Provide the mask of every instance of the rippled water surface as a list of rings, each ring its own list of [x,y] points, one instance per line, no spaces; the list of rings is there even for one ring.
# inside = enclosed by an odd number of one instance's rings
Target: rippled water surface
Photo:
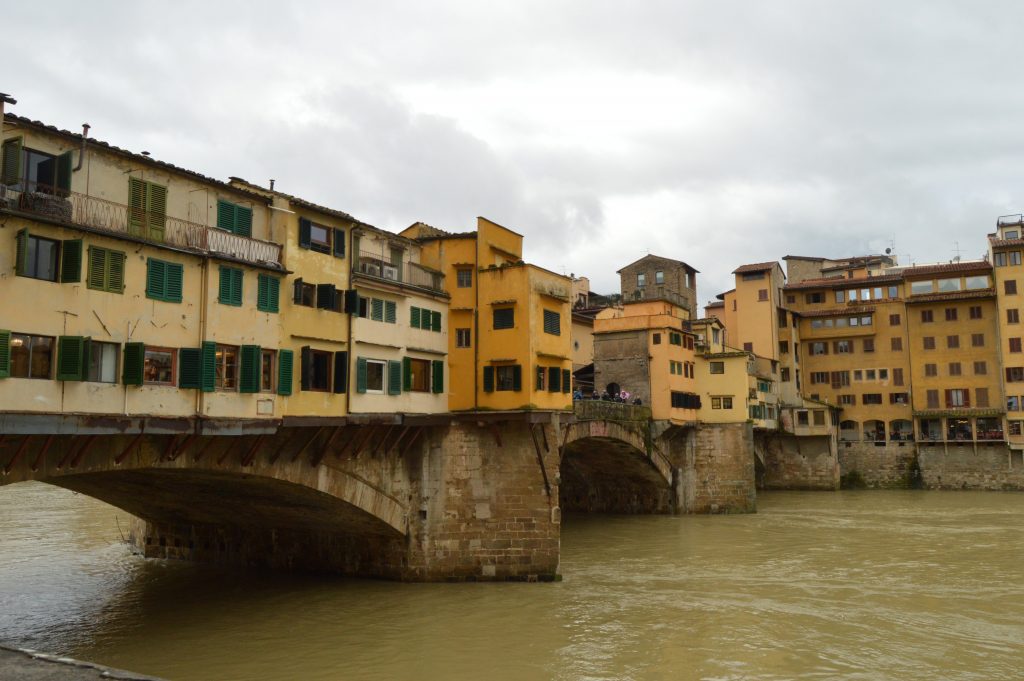
[[[57,488],[30,483],[0,489],[0,640],[174,679],[556,679],[560,680],[623,679],[1021,679],[1024,673],[1024,494],[945,492],[762,493],[757,515],[720,517],[565,517],[562,542],[564,582],[553,584],[418,585],[250,574],[135,558],[119,540],[126,516],[110,507]]]

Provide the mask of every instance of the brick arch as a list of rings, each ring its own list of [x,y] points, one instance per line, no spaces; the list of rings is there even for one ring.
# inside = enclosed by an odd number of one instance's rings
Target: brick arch
[[[657,472],[667,485],[672,483],[672,468],[669,462],[660,452],[648,433],[646,422],[630,422],[622,423],[614,421],[595,420],[573,422],[567,426],[562,444],[563,450],[578,451],[588,442],[600,446],[618,448],[621,454],[641,459]]]

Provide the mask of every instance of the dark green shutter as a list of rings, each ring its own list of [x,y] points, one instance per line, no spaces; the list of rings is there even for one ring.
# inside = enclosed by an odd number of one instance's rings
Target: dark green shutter
[[[10,377],[10,351],[11,331],[7,330],[0,330],[0,378],[5,378]]]
[[[444,374],[445,362],[442,360],[432,360],[432,392],[436,394],[443,393],[444,391]]]
[[[201,390],[204,392],[214,392],[216,383],[216,343],[211,341],[204,341],[201,345]]]
[[[122,375],[122,380],[123,384],[141,386],[143,382],[145,355],[145,344],[138,342],[130,342],[125,344],[124,351],[124,361]]]
[[[147,237],[160,241],[164,240],[166,219],[167,187],[146,182],[146,204],[148,231]]]
[[[345,255],[345,233],[343,229],[338,229],[334,229],[333,248],[333,255],[342,259]]]
[[[19,276],[26,276],[27,268],[28,233],[27,229],[20,229],[16,235],[16,250],[15,273]]]
[[[562,393],[569,393],[571,390],[571,380],[572,378],[571,371],[567,369],[562,369]]]
[[[402,360],[402,381],[403,389],[407,392],[412,390],[412,370],[411,359],[405,356]]]
[[[300,350],[300,390],[307,391],[311,388],[313,381],[313,372],[314,368],[313,364],[311,346],[303,346]]]
[[[261,347],[254,345],[242,345],[240,355],[240,370],[239,393],[256,393],[260,391],[261,375]]]
[[[559,367],[548,367],[548,392],[560,392],[560,379],[561,373]]]
[[[125,253],[114,251],[106,251],[105,286],[103,290],[116,293],[123,293],[124,287],[124,281]]]
[[[267,311],[269,306],[269,278],[266,274],[258,273],[257,288],[257,309],[261,311]]]
[[[521,365],[513,365],[513,390],[517,392],[522,390],[522,369]]]
[[[218,200],[217,207],[217,227],[226,231],[233,232],[235,225],[235,205],[223,200]]]
[[[308,219],[300,218],[299,221],[299,246],[308,250],[311,246],[311,223]]]
[[[357,369],[356,388],[358,393],[366,393],[367,389],[367,360],[363,358],[357,358]]]
[[[91,245],[88,251],[88,263],[87,284],[88,288],[100,290],[104,290],[107,250],[100,248]]]
[[[436,311],[432,313],[432,330],[435,332],[440,332],[442,329],[442,313]]]
[[[87,359],[84,355],[85,339],[79,336],[59,336],[58,341],[57,381],[81,381],[85,379]]]
[[[334,379],[333,392],[338,394],[347,392],[348,372],[348,351],[336,351],[334,354]]]
[[[243,271],[236,268],[221,266],[219,270],[219,294],[218,301],[222,304],[237,306],[241,306],[242,302],[242,287]]]
[[[163,300],[165,295],[166,269],[166,263],[148,257],[147,262],[146,291],[146,297],[158,300]]]
[[[81,278],[82,253],[83,243],[81,239],[63,241],[61,249],[61,264],[60,281],[63,283],[71,283],[80,282]]]
[[[388,395],[395,395],[401,394],[402,388],[402,361],[388,360]]]
[[[201,385],[202,372],[201,367],[201,350],[196,348],[182,348],[179,352],[179,357],[178,364],[179,368],[178,387],[184,389],[199,389]]]
[[[183,265],[175,263],[166,263],[165,301],[182,303],[183,289]]]
[[[420,328],[421,311],[420,308],[414,306],[410,308],[410,326],[413,328]]]
[[[393,301],[385,301],[384,322],[393,324],[396,323],[397,317],[397,304]]]
[[[59,195],[66,196],[70,194],[72,169],[73,165],[72,161],[73,151],[68,151],[57,157],[56,187]]]
[[[279,306],[280,292],[280,278],[268,276],[268,311],[272,313],[278,313],[280,308]]]
[[[492,366],[485,366],[483,369],[483,388],[484,392],[494,392],[495,368]]]
[[[383,321],[384,313],[384,301],[381,299],[373,298],[371,301],[371,319],[374,321]]]
[[[351,314],[358,314],[359,310],[359,298],[358,291],[354,289],[344,291],[344,312]]]
[[[336,309],[336,304],[337,290],[335,284],[316,284],[317,294],[316,307],[320,309],[332,310]]]
[[[289,396],[292,394],[293,372],[293,351],[281,349],[278,354],[278,379],[277,394],[284,396]]]
[[[128,232],[132,234],[139,236],[143,235],[143,227],[145,223],[145,183],[140,179],[133,177],[129,177],[129,184]]]
[[[2,167],[0,167],[0,182],[5,185],[12,185],[21,182],[22,164],[22,137],[7,140],[3,143],[2,150]]]
[[[240,206],[235,206],[235,219],[234,232],[238,235],[249,238],[251,235],[253,212],[251,208]]]

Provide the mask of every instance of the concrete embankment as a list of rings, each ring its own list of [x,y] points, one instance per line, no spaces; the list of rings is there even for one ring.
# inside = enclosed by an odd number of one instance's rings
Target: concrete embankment
[[[59,656],[42,653],[36,651],[0,645],[0,679],[8,679],[22,681],[95,681],[103,679],[114,679],[124,681],[162,681],[156,677],[143,675]]]

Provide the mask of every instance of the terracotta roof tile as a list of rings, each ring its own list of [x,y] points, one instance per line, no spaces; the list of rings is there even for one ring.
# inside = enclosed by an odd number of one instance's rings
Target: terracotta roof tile
[[[778,266],[778,261],[769,261],[769,262],[746,264],[739,267],[733,271],[733,274],[738,274],[771,270],[774,266]]]
[[[975,290],[944,293],[936,293],[912,296],[906,299],[906,304],[920,304],[934,302],[955,300],[970,299],[989,298],[995,296],[995,290],[991,288]]]
[[[1020,246],[1024,246],[1024,239],[998,239],[992,238],[994,235],[989,236],[990,245],[995,248],[1001,247]]]
[[[866,313],[875,312],[875,306],[850,306],[848,307],[832,308],[820,310],[801,312],[795,313],[802,317],[820,317],[837,316]]]
[[[851,288],[862,287],[870,287],[875,285],[902,281],[903,277],[901,274],[892,274],[850,279],[850,278],[839,277],[812,279],[786,285],[783,290],[797,290],[802,289],[847,287]]]
[[[926,265],[903,268],[902,275],[908,279],[926,275],[958,272],[977,271],[990,271],[992,268],[989,262],[982,260],[964,261],[931,265]]]

